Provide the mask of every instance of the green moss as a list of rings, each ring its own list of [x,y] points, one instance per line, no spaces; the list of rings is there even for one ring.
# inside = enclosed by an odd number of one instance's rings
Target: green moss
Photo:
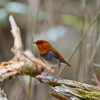
[[[91,91],[91,89],[89,89],[83,84],[80,85],[84,90]]]
[[[81,96],[82,96],[80,100],[100,100],[100,92],[90,90],[90,91],[79,89],[75,89],[79,92],[74,92],[77,94]]]
[[[93,90],[92,88],[90,89],[86,87],[85,86],[84,84],[80,84],[80,87],[82,87],[82,89],[76,88],[77,91],[79,91],[74,93],[77,94],[81,96],[81,99],[79,100],[100,100],[100,92]]]
[[[34,77],[36,74],[36,68],[32,66],[26,68],[22,70],[21,69],[21,73],[24,74]]]
[[[76,84],[76,81],[73,81],[74,84]]]

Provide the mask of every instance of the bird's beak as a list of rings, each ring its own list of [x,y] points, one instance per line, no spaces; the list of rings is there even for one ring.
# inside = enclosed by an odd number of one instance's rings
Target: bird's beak
[[[37,44],[35,45],[39,44],[37,41],[33,41],[33,44]]]
[[[35,41],[33,41],[33,44],[37,44],[37,42]]]

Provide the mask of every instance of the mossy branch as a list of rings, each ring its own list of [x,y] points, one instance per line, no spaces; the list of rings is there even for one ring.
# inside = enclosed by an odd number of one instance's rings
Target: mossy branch
[[[16,75],[29,75],[33,77],[40,74],[43,70],[43,69],[50,70],[50,67],[46,66],[40,59],[34,57],[34,56],[30,50],[28,50],[24,51],[24,48],[22,42],[20,30],[15,21],[12,15],[11,17],[10,15],[9,19],[11,26],[11,32],[14,38],[14,45],[11,50],[14,54],[13,60],[12,58],[11,60],[6,62],[2,62],[0,65],[0,82],[1,82],[5,79],[10,78]],[[51,71],[54,72],[54,70]]]
[[[60,79],[62,78],[57,79],[52,76],[47,76],[39,75],[35,77],[42,83],[48,84],[48,85],[52,86],[52,89],[53,91],[49,93],[56,98],[58,98],[60,100],[74,100],[72,99],[77,100],[81,100],[79,99],[84,100],[99,100],[100,98],[100,87],[87,84],[79,82],[77,82],[72,80],[64,79]]]

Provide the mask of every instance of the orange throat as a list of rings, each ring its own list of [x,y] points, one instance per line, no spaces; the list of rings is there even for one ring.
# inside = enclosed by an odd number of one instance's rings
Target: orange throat
[[[40,46],[42,45],[37,45],[40,53],[40,55],[44,55],[45,54],[49,51],[50,47],[48,46],[42,46],[44,45]]]
[[[49,51],[45,50],[40,51],[39,49],[40,55],[43,55],[47,53]]]

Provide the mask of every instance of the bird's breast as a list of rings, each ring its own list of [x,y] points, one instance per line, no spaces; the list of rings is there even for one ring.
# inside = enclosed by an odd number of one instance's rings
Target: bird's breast
[[[54,55],[52,51],[49,51],[45,54],[41,55],[41,58],[44,63],[49,66],[54,67],[59,65],[60,64],[60,60],[58,60],[58,59],[54,57]]]

